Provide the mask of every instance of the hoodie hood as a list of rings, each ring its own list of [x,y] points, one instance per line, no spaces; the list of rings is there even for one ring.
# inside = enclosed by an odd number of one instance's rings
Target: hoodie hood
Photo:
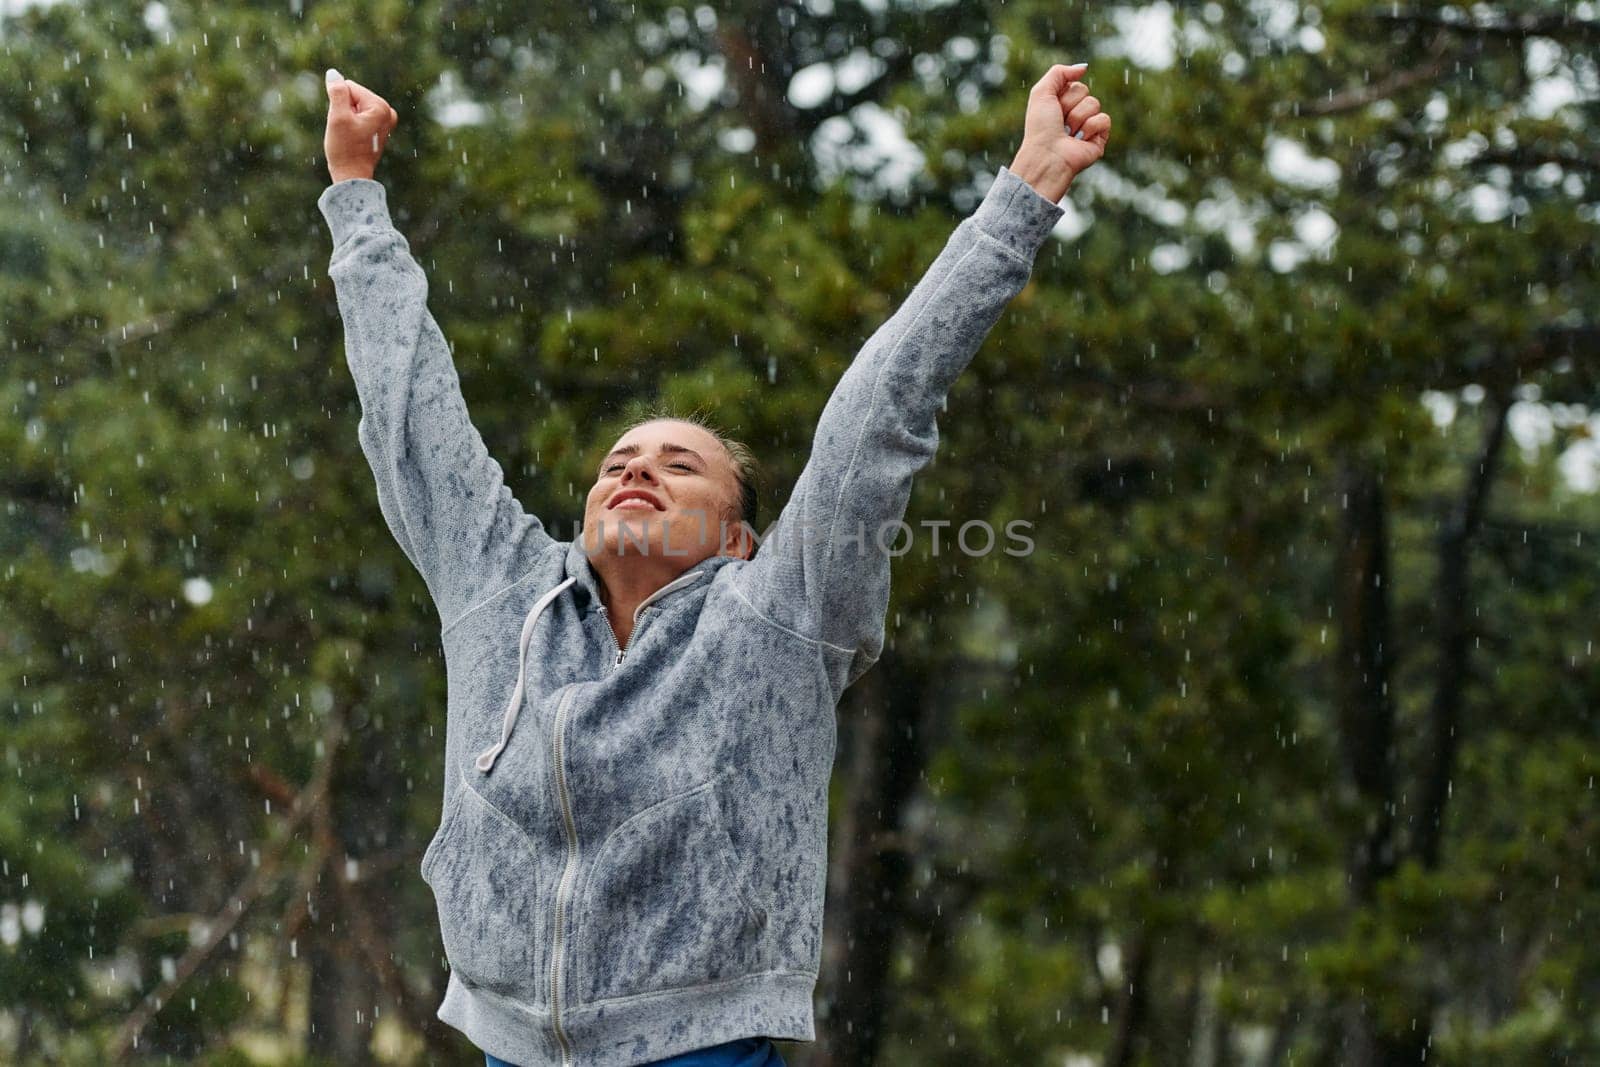
[[[581,534],[569,543],[564,556],[563,577],[573,579],[572,594],[581,610],[596,610],[595,606],[603,604],[601,582],[585,549]],[[718,571],[729,564],[740,561],[735,556],[711,556],[686,569],[684,573],[700,571],[709,579]],[[669,592],[662,597],[670,597],[673,593]]]

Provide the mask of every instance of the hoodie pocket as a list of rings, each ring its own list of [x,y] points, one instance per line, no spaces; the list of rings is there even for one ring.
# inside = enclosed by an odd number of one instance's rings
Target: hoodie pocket
[[[606,838],[595,858],[582,898],[575,943],[573,991],[586,1002],[727,979],[763,970],[767,914],[754,901],[721,815],[714,779],[631,816]]]
[[[540,963],[536,932],[540,913],[535,856],[527,838],[474,790],[463,783],[452,797],[451,806],[422,860],[421,874],[435,895],[442,939],[450,966],[467,984],[492,990],[526,1002],[538,1002]]]

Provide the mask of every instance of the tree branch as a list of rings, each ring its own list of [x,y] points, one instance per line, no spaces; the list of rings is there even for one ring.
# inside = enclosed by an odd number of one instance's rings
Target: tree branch
[[[1430,45],[1428,61],[1416,67],[1393,72],[1378,82],[1332,94],[1325,100],[1297,102],[1292,105],[1280,105],[1278,111],[1292,110],[1296,115],[1318,117],[1345,113],[1358,110],[1378,101],[1393,97],[1415,86],[1431,82],[1443,73],[1450,59],[1447,34],[1441,33],[1435,35]]]
[[[1533,168],[1549,163],[1554,163],[1569,169],[1600,173],[1600,156],[1580,154],[1576,152],[1542,149],[1531,147],[1520,147],[1507,149],[1497,148],[1481,152],[1470,161],[1469,166],[1500,165]]]
[[[1450,14],[1451,9],[1431,10],[1375,10],[1357,16],[1368,20],[1400,26],[1416,26],[1433,27],[1457,34],[1484,37],[1498,37],[1519,42],[1531,37],[1544,37],[1569,43],[1587,43],[1600,41],[1600,22],[1584,21],[1557,14],[1523,15],[1498,15],[1485,19]]]

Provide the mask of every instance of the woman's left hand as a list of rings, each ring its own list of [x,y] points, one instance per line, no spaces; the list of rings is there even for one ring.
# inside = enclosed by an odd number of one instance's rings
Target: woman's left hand
[[[1111,127],[1111,117],[1100,110],[1100,102],[1081,79],[1088,64],[1055,65],[1033,86],[1028,99],[1023,142],[1009,169],[1054,203],[1064,196],[1074,178],[1103,156]]]

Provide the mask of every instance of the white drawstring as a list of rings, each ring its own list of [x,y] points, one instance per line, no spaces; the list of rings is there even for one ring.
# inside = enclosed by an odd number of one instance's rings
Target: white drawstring
[[[569,577],[541,597],[529,611],[522,628],[519,646],[519,663],[515,688],[504,714],[501,738],[498,743],[478,756],[475,762],[477,769],[487,774],[508,742],[513,730],[523,702],[526,654],[535,622],[549,603],[564,590],[576,581],[576,577]]]

